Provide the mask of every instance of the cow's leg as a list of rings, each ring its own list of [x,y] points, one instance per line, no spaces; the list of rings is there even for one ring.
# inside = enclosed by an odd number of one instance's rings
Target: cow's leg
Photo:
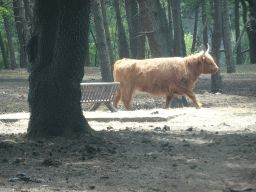
[[[193,102],[194,106],[198,109],[203,105],[201,103],[200,105],[196,99],[196,96],[194,92],[192,91],[187,92],[186,94]]]
[[[165,109],[169,108],[171,102],[174,96],[175,95],[169,95],[167,96],[166,97],[166,104],[164,108]]]
[[[113,98],[113,105],[117,110],[117,107],[121,97],[121,91],[119,87],[118,87]]]
[[[131,110],[130,106],[130,102],[131,102],[134,91],[134,89],[130,86],[125,86],[127,87],[123,87],[121,97],[122,103],[123,101],[124,106],[126,109],[127,110]]]

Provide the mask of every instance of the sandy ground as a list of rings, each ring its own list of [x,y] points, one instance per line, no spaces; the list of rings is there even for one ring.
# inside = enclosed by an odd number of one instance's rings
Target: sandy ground
[[[156,122],[123,122],[117,121],[105,122],[89,121],[90,125],[99,132],[93,136],[81,135],[76,138],[65,139],[61,138],[54,138],[34,140],[23,139],[20,134],[26,132],[28,121],[24,120],[12,122],[0,122],[0,191],[178,191],[213,191],[217,192],[256,191],[256,78],[256,74],[229,74],[223,75],[223,89],[221,94],[209,94],[211,85],[210,76],[201,75],[194,90],[198,99],[203,105],[201,109],[195,109],[189,100],[189,107],[164,110],[164,113],[177,114],[172,118],[166,121]],[[25,77],[14,78],[0,75],[0,114],[19,112],[28,112],[27,94],[28,90],[28,83]],[[164,98],[154,98],[144,94],[136,93],[132,108],[142,114],[149,111],[161,113],[165,102]],[[98,69],[89,69],[86,80],[97,79]],[[18,173],[25,173],[27,181],[18,181],[12,178]],[[92,104],[83,104],[83,110],[87,111]],[[36,183],[36,178],[42,178],[47,183]],[[101,107],[97,113],[108,112],[105,107]],[[119,110],[123,111],[123,106],[119,105]]]

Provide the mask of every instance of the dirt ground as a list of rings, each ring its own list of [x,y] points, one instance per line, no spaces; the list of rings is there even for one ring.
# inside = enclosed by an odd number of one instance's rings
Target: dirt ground
[[[97,132],[94,136],[82,135],[76,138],[53,138],[34,140],[28,140],[20,137],[26,132],[28,121],[0,122],[0,191],[114,191],[131,191],[135,192],[148,191],[163,191],[192,192],[202,191],[227,192],[256,191],[256,73],[223,75],[223,88],[222,93],[210,94],[211,82],[209,75],[201,75],[194,90],[198,99],[203,105],[201,109],[195,109],[191,101],[188,99],[189,107],[168,110],[177,112],[176,116],[168,121],[158,122],[101,122],[91,121],[90,124]],[[12,76],[13,71],[4,74],[0,71],[0,114],[23,112],[28,112],[27,96],[28,92],[28,84],[26,72],[16,70],[17,76]],[[158,113],[165,104],[165,98],[154,98],[147,95],[137,93],[134,97],[132,108],[144,112],[149,110]],[[86,70],[85,82],[98,80],[99,74],[99,68],[91,68]],[[87,111],[92,104],[83,104],[83,110]],[[102,106],[96,114],[108,110]],[[121,104],[118,110],[125,110]],[[21,178],[26,181],[17,181]]]

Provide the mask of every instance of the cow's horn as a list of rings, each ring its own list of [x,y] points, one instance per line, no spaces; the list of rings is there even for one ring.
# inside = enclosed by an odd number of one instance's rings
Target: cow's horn
[[[210,48],[209,44],[207,42],[208,48],[206,52],[206,54],[209,54]]]
[[[205,44],[202,44],[203,48],[203,54],[201,55],[204,55],[206,51],[206,49],[204,45]]]

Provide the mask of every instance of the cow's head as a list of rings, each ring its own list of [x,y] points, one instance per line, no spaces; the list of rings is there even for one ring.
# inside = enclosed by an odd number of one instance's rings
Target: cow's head
[[[216,74],[218,72],[219,68],[215,62],[214,61],[212,57],[209,53],[210,47],[208,43],[208,47],[207,51],[204,45],[204,50],[201,55],[201,59],[200,57],[202,64],[202,73],[205,74]]]

